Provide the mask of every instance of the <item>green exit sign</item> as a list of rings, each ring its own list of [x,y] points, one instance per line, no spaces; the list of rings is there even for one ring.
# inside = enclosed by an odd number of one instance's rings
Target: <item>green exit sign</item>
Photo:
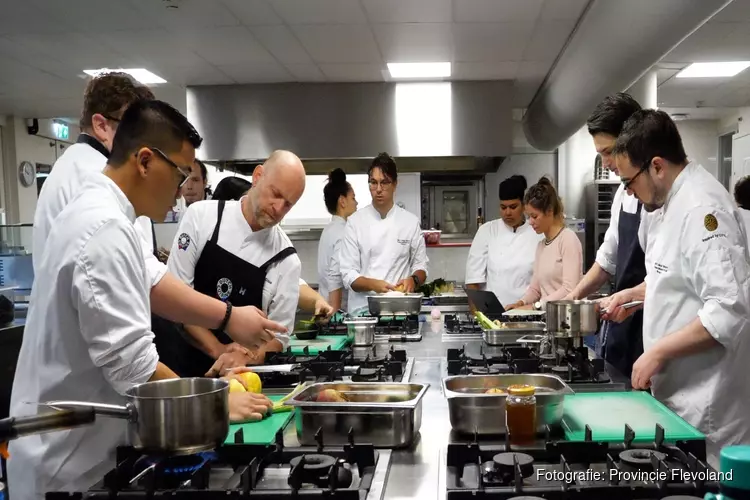
[[[55,135],[58,139],[65,140],[69,139],[69,128],[68,124],[55,122],[53,125],[53,130]]]

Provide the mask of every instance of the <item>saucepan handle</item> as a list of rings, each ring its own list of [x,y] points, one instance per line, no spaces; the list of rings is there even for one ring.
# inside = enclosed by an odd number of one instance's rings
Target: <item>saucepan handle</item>
[[[108,417],[121,418],[134,422],[137,418],[137,414],[134,406],[130,404],[124,406],[118,405],[76,401],[50,401],[43,404],[56,409],[65,409],[88,408],[93,410],[95,414]]]
[[[0,443],[28,435],[72,428],[93,423],[95,420],[95,413],[93,409],[89,408],[77,408],[69,410],[59,411],[38,415],[19,417],[11,417],[0,420]]]

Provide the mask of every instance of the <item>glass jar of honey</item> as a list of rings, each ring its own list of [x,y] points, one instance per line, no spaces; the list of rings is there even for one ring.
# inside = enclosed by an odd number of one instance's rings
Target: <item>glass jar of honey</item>
[[[506,430],[509,434],[509,438],[510,444],[521,445],[530,443],[534,441],[536,436],[536,406],[535,387],[528,385],[512,385],[507,388],[508,395],[506,399]]]

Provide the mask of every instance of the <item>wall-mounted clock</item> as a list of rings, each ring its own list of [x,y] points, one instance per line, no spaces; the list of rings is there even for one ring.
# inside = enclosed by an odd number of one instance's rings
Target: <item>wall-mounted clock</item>
[[[23,161],[19,166],[19,179],[23,187],[30,187],[34,182],[36,178],[36,168],[33,163],[27,161]]]

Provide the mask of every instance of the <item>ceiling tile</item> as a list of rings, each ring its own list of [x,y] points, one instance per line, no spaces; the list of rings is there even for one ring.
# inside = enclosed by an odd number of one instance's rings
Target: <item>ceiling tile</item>
[[[589,0],[545,0],[544,4],[541,10],[541,14],[540,18],[544,20],[578,20],[582,13],[584,8],[587,4]]]
[[[452,79],[461,80],[511,80],[515,79],[520,62],[489,62],[487,63],[455,63],[453,69]]]
[[[750,3],[742,0],[735,0],[728,5],[712,18],[708,21],[712,23],[719,22],[750,22]]]
[[[368,22],[359,1],[347,0],[306,0],[302,1],[296,0],[270,0],[271,4],[277,13],[289,24],[362,24]]]
[[[248,26],[263,25],[274,25],[283,23],[283,21],[266,0],[220,0],[231,13],[243,24]]]
[[[382,66],[375,64],[320,64],[321,70],[330,81],[343,82],[362,82],[383,81],[384,79]]]
[[[282,66],[277,63],[265,63],[263,64],[223,66],[219,66],[219,69],[234,80],[237,84],[258,83],[283,82],[294,81],[292,75]]]
[[[462,23],[453,25],[454,44],[455,44],[454,60],[458,62],[506,61],[517,61],[522,59],[523,53],[532,32],[534,23]]]
[[[263,26],[249,28],[262,45],[277,59],[284,64],[311,64],[312,60],[300,42],[287,26],[281,25],[275,26]]]
[[[451,0],[362,0],[370,23],[448,23],[452,21],[452,7]]]
[[[10,35],[9,39],[36,52],[43,53],[50,57],[70,65],[72,70],[78,72],[88,68],[109,67],[113,65],[117,67],[132,61],[132,59],[91,37],[80,33],[66,33],[61,35],[44,34],[34,35]]]
[[[116,49],[121,53],[132,55],[133,61],[155,64],[160,64],[164,63],[177,66],[185,66],[193,64],[199,65],[205,62],[203,58],[199,56],[172,34],[162,29],[155,30],[125,31],[112,33],[100,38],[102,43]]]
[[[275,62],[271,55],[255,38],[245,26],[238,27],[220,28],[197,31],[183,34],[183,42],[194,51],[208,62],[218,66],[224,65],[229,66],[250,63],[271,63]]]
[[[530,40],[523,54],[523,59],[530,61],[553,61],[562,50],[570,35],[572,30],[569,21],[547,20],[540,20],[536,25]]]
[[[27,65],[37,69],[63,77],[69,77],[75,74],[77,69],[50,57],[44,53],[36,51],[24,45],[12,41],[4,37],[0,37],[0,56],[6,57],[18,62],[22,62]],[[5,72],[10,70],[0,65]],[[2,80],[2,74],[0,71],[0,80]]]
[[[85,33],[107,33],[122,30],[140,30],[159,27],[159,23],[154,17],[146,16],[129,2],[121,0],[70,0],[60,1],[38,0],[21,0],[33,4],[42,9],[46,15],[55,20],[60,24],[69,26],[68,31],[75,31]]]
[[[222,4],[212,0],[127,0],[144,15],[173,31],[179,31],[187,29],[235,26],[241,24],[231,11],[226,8]]]
[[[454,0],[454,8],[453,17],[456,22],[485,22],[506,23],[520,21],[531,22],[535,21],[541,11],[544,0]]]
[[[389,62],[422,62],[451,61],[453,57],[453,37],[450,24],[377,24],[372,27],[384,58]]]
[[[192,64],[185,66],[162,64],[155,68],[154,72],[165,79],[171,84],[186,86],[187,85],[211,85],[232,84],[233,80],[216,67],[205,62],[196,64]]]
[[[382,60],[369,25],[341,25],[307,26],[294,26],[293,30],[314,61],[318,63],[336,64],[341,63],[378,63]]]
[[[516,78],[519,81],[533,81],[542,80],[545,78],[551,67],[551,62],[522,61],[519,66]]]
[[[297,81],[304,82],[318,82],[326,80],[325,76],[318,67],[317,65],[311,63],[309,64],[286,64],[287,69]]]
[[[691,62],[712,60],[716,53],[722,46],[723,41],[735,30],[744,26],[742,23],[706,23],[692,34],[669,53],[661,59],[666,62]],[[720,58],[722,54],[718,54]]]
[[[11,0],[3,2],[0,8],[2,15],[0,15],[0,35],[11,34],[36,34],[59,33],[71,30],[66,24],[60,22],[40,8],[24,0]]]

